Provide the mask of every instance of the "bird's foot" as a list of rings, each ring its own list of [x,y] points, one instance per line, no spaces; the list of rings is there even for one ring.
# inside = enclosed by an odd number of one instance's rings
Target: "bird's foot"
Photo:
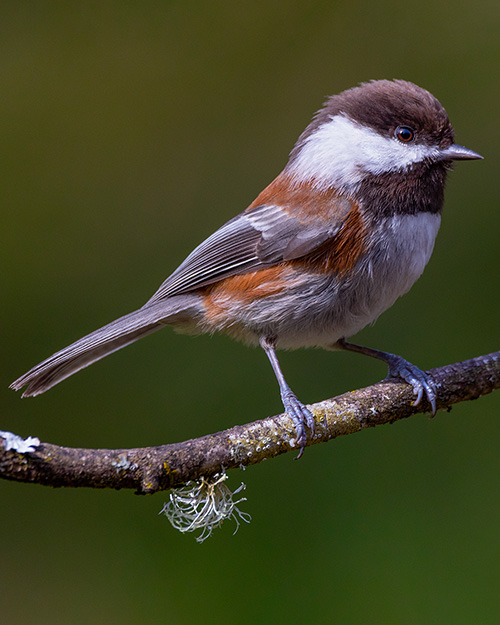
[[[308,408],[304,404],[300,402],[292,391],[288,390],[280,395],[286,412],[294,424],[297,435],[295,441],[300,448],[299,454],[295,459],[299,459],[303,454],[307,441],[306,427],[310,430],[311,436],[313,436],[315,427],[315,421],[314,417]]]
[[[412,386],[414,395],[416,395],[413,405],[418,406],[425,395],[431,406],[432,417],[436,414],[437,408],[436,402],[437,398],[437,389],[434,383],[426,373],[408,361],[399,356],[391,354],[387,354],[388,358],[387,361],[389,368],[387,379],[394,378],[400,378]]]

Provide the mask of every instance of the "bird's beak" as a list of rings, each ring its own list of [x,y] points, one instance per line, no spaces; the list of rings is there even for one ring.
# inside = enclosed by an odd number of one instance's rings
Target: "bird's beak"
[[[455,144],[453,144],[441,150],[440,150],[437,156],[436,160],[440,161],[445,160],[472,160],[483,159],[483,157],[478,153],[463,146]]]

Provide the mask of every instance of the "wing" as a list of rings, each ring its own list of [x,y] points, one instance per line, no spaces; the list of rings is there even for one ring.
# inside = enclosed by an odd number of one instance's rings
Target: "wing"
[[[338,215],[339,219],[332,222],[331,217],[327,222],[319,218],[307,218],[306,224],[281,206],[264,204],[246,211],[229,221],[197,247],[175,271],[165,281],[149,301],[148,304],[170,296],[187,292],[215,282],[223,278],[253,271],[306,255],[333,237],[340,229],[346,216],[344,205]]]

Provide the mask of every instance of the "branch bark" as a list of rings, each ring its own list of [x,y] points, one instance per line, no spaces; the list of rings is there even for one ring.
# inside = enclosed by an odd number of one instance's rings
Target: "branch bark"
[[[37,444],[32,451],[23,452],[9,447],[5,433],[0,433],[0,477],[10,480],[35,483],[56,487],[131,488],[141,495],[177,487],[191,480],[209,476],[219,471],[250,465],[297,449],[294,445],[294,429],[291,421],[285,413],[192,440],[155,447],[116,450],[68,448],[48,443]],[[314,404],[310,406],[316,421],[316,432],[308,446],[360,431],[365,428],[394,422],[428,410],[426,401],[417,407],[412,405],[413,394],[410,386],[397,380],[386,380],[365,388]],[[474,399],[500,388],[500,351],[428,371],[438,390],[438,410],[449,409],[453,404]]]

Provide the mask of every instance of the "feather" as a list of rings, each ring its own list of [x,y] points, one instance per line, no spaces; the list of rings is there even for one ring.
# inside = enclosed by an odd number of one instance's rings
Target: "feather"
[[[273,266],[281,262],[302,257],[317,249],[339,232],[348,215],[345,209],[345,198],[337,211],[338,219],[325,221],[323,217],[311,218],[305,223],[287,209],[276,204],[266,204],[248,209],[225,224],[196,248],[176,270],[167,278],[149,301],[150,304],[171,296],[192,291],[231,276],[242,274]],[[328,216],[335,212],[332,206]]]

